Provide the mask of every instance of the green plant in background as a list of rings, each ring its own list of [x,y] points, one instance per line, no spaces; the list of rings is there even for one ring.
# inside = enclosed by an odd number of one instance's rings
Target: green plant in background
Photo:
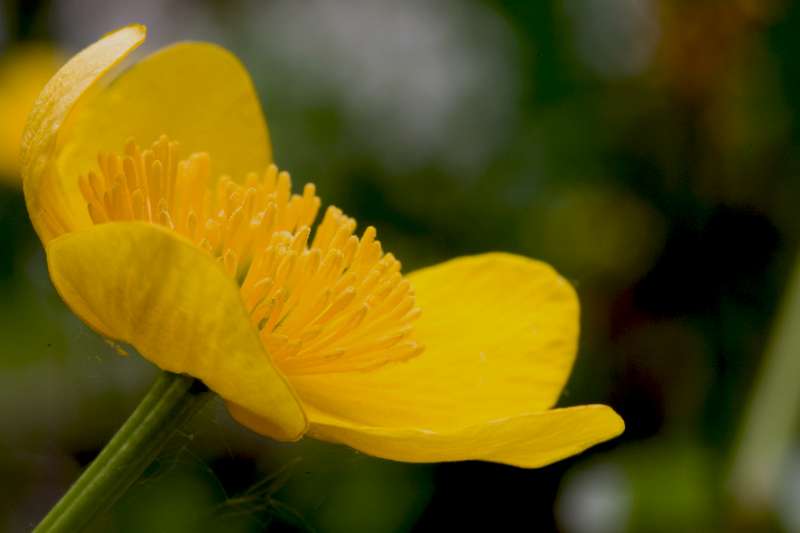
[[[151,55],[103,87],[104,76],[144,40],[144,27],[130,26],[112,33],[73,57],[48,83],[34,107],[23,140],[22,172],[29,215],[46,251],[51,280],[72,310],[103,337],[129,344],[164,371],[133,415],[40,526],[41,531],[78,529],[129,487],[179,425],[204,403],[209,389],[222,397],[233,417],[247,427],[278,440],[295,440],[304,435],[346,444],[372,455],[413,463],[476,459],[539,468],[622,433],[624,423],[612,409],[598,404],[551,410],[570,374],[578,338],[578,302],[572,287],[546,264],[501,252],[460,258],[402,277],[398,260],[383,251],[370,226],[357,238],[354,220],[330,206],[309,239],[320,203],[312,184],[293,196],[289,175],[273,166],[268,134],[249,77],[235,58],[221,48],[201,43],[178,44]],[[156,140],[150,149],[142,149],[128,138]],[[192,155],[183,159],[173,138]]]
[[[726,489],[737,510],[737,516],[743,522],[763,523],[775,509],[779,500],[783,472],[789,463],[791,449],[795,436],[800,408],[800,388],[797,383],[800,376],[800,282],[800,265],[796,265],[784,296],[783,302],[772,329],[772,334],[743,416],[736,446],[733,451]]]

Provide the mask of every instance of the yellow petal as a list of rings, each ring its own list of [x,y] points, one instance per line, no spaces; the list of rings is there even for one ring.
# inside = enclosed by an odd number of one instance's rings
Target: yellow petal
[[[27,206],[34,226],[41,239],[45,242],[52,234],[42,216],[42,209],[46,204],[49,215],[59,225],[72,227],[90,222],[78,188],[77,177],[72,181],[62,182],[55,173],[54,157],[59,147],[61,129],[83,98],[102,76],[116,65],[144,41],[146,31],[142,25],[131,25],[109,34],[76,55],[61,68],[43,89],[32,109],[22,138],[21,169]]]
[[[158,226],[137,222],[105,223],[53,239],[46,248],[50,276],[60,295],[73,311],[94,329],[106,337],[131,344],[146,358],[164,370],[194,375],[225,399],[240,405],[268,421],[273,429],[273,437],[288,440],[299,438],[306,429],[306,418],[289,385],[272,365],[249,319],[234,281],[226,276],[218,263],[186,240]]]
[[[546,264],[519,256],[495,253],[456,259],[409,275],[423,314],[415,326],[417,340],[426,347],[421,355],[406,362],[388,365],[372,372],[357,372],[289,377],[302,401],[334,416],[374,426],[419,427],[434,429],[464,427],[479,422],[544,410],[554,404],[569,375],[577,347],[579,310],[576,296],[571,286]]]
[[[182,153],[206,152],[211,155],[214,176],[228,174],[235,179],[243,179],[247,172],[264,170],[271,161],[270,143],[260,103],[248,73],[237,58],[221,47],[207,43],[187,42],[169,46],[147,57],[122,74],[108,87],[89,100],[71,128],[58,162],[63,179],[74,179],[96,167],[97,152],[119,152],[130,137],[147,146],[164,134],[181,143]]]
[[[588,405],[520,415],[468,426],[443,430],[431,430],[423,428],[392,428],[361,425],[309,410],[308,415],[313,421],[308,435],[325,440],[342,443],[374,456],[409,462],[438,462],[476,459],[535,469],[578,453],[594,445],[619,435],[624,429],[624,422],[611,408],[601,405]]]
[[[610,407],[595,405],[546,411],[558,397],[571,368],[578,338],[578,303],[572,287],[544,263],[506,254],[488,254],[480,256],[461,258],[410,275],[423,314],[416,327],[417,339],[427,346],[424,354],[407,362],[389,365],[376,371],[289,377],[304,403],[311,426],[308,433],[320,439],[343,443],[369,454],[401,461],[428,462],[477,459],[535,468],[572,455],[621,433],[625,424]],[[232,411],[238,420],[256,431],[267,432],[270,428],[251,413]]]

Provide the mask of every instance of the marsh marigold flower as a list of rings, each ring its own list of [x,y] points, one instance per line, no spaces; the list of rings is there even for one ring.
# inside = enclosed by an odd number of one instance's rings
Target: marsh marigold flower
[[[28,115],[38,95],[47,82],[56,71],[60,63],[60,57],[56,50],[44,43],[20,45],[0,55],[0,180],[12,185],[20,185],[19,172],[19,156],[20,142]]]
[[[273,166],[266,124],[248,74],[229,52],[208,43],[181,43],[156,52],[110,80],[110,71],[145,39],[144,27],[130,26],[110,34],[73,57],[46,86],[32,112],[23,141],[24,191],[31,219],[45,247],[51,280],[71,309],[102,336],[129,344],[162,369],[196,377],[221,396],[235,419],[262,434],[287,441],[309,436],[346,444],[375,456],[418,462],[479,459],[534,468],[568,456],[620,433],[624,424],[612,409],[599,405],[552,409],[571,370],[578,338],[578,303],[572,287],[543,262],[501,253],[460,258],[403,276],[399,260],[383,250],[371,226],[357,234],[355,221],[333,206],[323,210],[313,184],[293,193],[289,174]]]

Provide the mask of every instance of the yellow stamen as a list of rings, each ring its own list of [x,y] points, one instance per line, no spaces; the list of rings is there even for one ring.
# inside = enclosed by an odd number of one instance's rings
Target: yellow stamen
[[[328,208],[311,238],[312,227],[321,203],[312,184],[305,185],[302,195],[291,194],[291,176],[272,165],[261,174],[249,173],[241,184],[224,175],[211,190],[211,160],[208,154],[197,153],[180,160],[178,144],[163,136],[146,151],[131,141],[126,144],[123,155],[99,154],[98,171],[79,177],[79,185],[93,223],[134,220],[158,224],[178,233],[218,260],[226,273],[239,282],[243,302],[272,360],[288,375],[364,370],[416,356],[424,349],[414,341],[413,322],[419,315],[410,284],[400,274],[401,265],[392,254],[384,254],[373,227],[368,227],[360,238],[355,235],[356,222],[334,206]]]

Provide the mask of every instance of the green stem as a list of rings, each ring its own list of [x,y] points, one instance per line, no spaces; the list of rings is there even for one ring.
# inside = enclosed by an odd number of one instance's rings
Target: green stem
[[[172,435],[205,404],[211,395],[202,383],[188,376],[162,371],[135,410],[92,463],[36,528],[34,533],[57,532],[76,532],[87,526],[95,516],[107,509],[134,483],[152,462]]]
[[[728,487],[732,492],[738,512],[756,514],[769,510],[777,500],[781,475],[791,448],[800,415],[800,321],[800,258],[783,297],[783,301],[774,323],[770,339],[749,401],[743,417],[737,444],[734,449]]]

